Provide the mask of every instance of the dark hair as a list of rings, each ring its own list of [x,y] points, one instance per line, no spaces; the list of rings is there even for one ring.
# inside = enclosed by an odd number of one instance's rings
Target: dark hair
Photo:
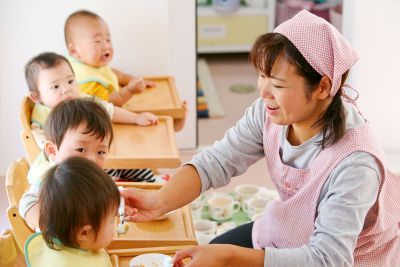
[[[45,124],[45,131],[46,139],[55,143],[58,149],[59,148],[67,131],[71,129],[75,129],[81,125],[86,125],[83,134],[89,134],[94,135],[102,140],[109,136],[110,138],[109,146],[111,145],[113,138],[113,131],[111,119],[105,108],[90,98],[78,98],[76,99],[66,100],[61,102],[53,108]]]
[[[77,11],[76,11],[70,15],[68,17],[65,22],[64,29],[64,36],[66,45],[68,46],[68,45],[71,41],[72,31],[71,29],[74,23],[80,18],[85,18],[101,20],[103,19],[98,15],[97,14],[87,10],[79,10]]]
[[[85,225],[91,225],[96,235],[96,238],[104,219],[109,213],[118,208],[120,201],[120,194],[116,185],[108,175],[92,161],[81,157],[71,157],[50,169],[45,173],[42,187],[39,196],[40,215],[39,216],[39,225],[44,239],[49,247],[54,249],[58,241],[65,246],[79,248],[79,245],[76,239],[80,228]]]
[[[37,86],[37,83],[39,72],[44,69],[48,69],[53,68],[59,65],[63,62],[67,63],[73,74],[74,72],[68,60],[64,56],[51,52],[45,52],[36,56],[29,61],[25,66],[25,78],[28,85],[29,91],[35,92],[39,93],[39,90]]]
[[[270,77],[273,66],[277,59],[282,57],[295,67],[296,73],[304,78],[306,87],[305,95],[307,99],[311,99],[311,94],[315,91],[322,78],[322,77],[307,61],[290,40],[283,35],[278,33],[267,33],[262,35],[258,38],[253,46],[249,57],[254,67],[266,75]],[[322,126],[323,139],[319,143],[323,149],[332,145],[340,139],[345,133],[345,118],[343,106],[341,98],[341,90],[339,90],[326,110],[323,114],[313,126],[315,127]],[[341,88],[348,75],[349,70],[342,75]]]

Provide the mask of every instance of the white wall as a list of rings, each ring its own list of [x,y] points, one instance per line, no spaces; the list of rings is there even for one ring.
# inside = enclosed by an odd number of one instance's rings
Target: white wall
[[[109,25],[115,50],[115,57],[110,65],[136,75],[173,75],[176,79],[177,85],[181,98],[188,100],[190,106],[187,123],[184,130],[176,136],[179,148],[194,148],[196,144],[195,64],[195,0],[173,0],[117,0],[113,1],[101,0],[88,0],[84,1],[72,0],[55,1],[49,0],[5,0],[0,2],[0,144],[0,175],[5,173],[9,162],[25,155],[19,138],[19,134],[21,129],[18,116],[21,99],[27,92],[23,72],[24,64],[32,57],[41,52],[50,51],[66,54],[63,33],[63,24],[68,15],[77,9],[87,9],[97,13],[105,19]],[[185,34],[180,37],[179,32]]]
[[[366,117],[372,124],[376,130],[383,144],[390,166],[400,172],[400,85],[399,81],[400,69],[400,17],[399,13],[400,7],[400,1],[390,0],[344,0],[343,28],[343,32],[346,37],[355,47],[360,54],[360,60],[353,68],[351,72],[350,81],[351,85],[359,91],[360,95],[358,103],[360,108]]]

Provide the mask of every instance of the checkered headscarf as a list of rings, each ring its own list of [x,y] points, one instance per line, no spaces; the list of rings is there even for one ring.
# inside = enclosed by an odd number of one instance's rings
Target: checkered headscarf
[[[283,35],[290,40],[308,62],[320,75],[329,77],[332,83],[331,96],[335,95],[339,89],[341,81],[342,75],[354,65],[358,59],[358,54],[354,49],[337,30],[336,28],[323,19],[310,13],[309,11],[302,10],[291,19],[279,25],[274,31]]]

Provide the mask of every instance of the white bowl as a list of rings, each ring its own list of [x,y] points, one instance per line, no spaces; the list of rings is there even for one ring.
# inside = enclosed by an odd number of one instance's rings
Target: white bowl
[[[172,258],[169,256],[164,254],[154,253],[150,253],[146,254],[143,254],[135,257],[130,261],[129,266],[132,267],[140,266],[149,267],[157,266],[164,267],[168,267],[172,266]]]

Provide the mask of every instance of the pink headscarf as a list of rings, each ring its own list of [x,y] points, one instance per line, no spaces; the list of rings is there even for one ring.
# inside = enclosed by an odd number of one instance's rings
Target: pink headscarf
[[[329,77],[332,83],[330,95],[333,96],[338,92],[341,81],[342,75],[354,65],[358,59],[358,54],[337,30],[337,29],[325,20],[306,11],[302,10],[291,19],[279,25],[274,31],[283,35],[291,41],[307,61],[320,75]]]

